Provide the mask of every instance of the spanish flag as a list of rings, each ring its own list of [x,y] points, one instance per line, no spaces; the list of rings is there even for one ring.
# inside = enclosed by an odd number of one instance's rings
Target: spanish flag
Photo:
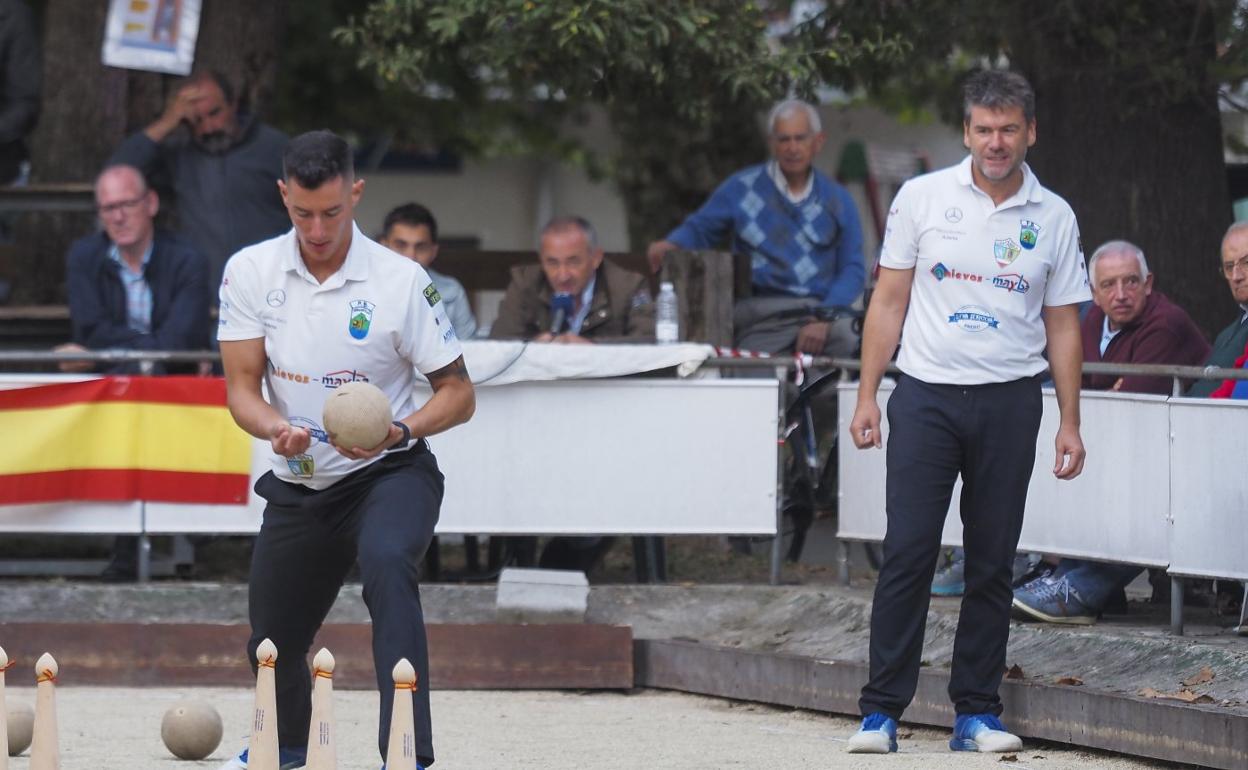
[[[224,380],[217,378],[181,377],[108,377],[94,380],[0,391],[0,504],[21,504],[76,500],[138,500],[192,503],[240,504],[246,502],[249,480],[251,439],[235,425],[227,409]]]

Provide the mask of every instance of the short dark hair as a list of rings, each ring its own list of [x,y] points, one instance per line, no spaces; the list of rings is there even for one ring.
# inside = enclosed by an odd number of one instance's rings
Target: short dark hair
[[[1013,107],[1022,107],[1025,120],[1029,124],[1035,121],[1035,96],[1031,84],[1020,74],[1006,70],[990,70],[978,71],[968,77],[963,86],[964,106],[964,121],[969,121],[972,107],[977,106],[996,110]]]
[[[235,98],[234,90],[231,83],[221,71],[211,68],[197,71],[188,76],[185,82],[187,84],[196,84],[211,80],[218,86],[222,93],[225,102],[232,105],[235,103]]]
[[[382,233],[384,238],[388,238],[392,227],[396,224],[402,224],[414,227],[423,225],[428,228],[431,240],[436,244],[438,240],[438,228],[436,220],[430,210],[421,204],[414,202],[410,202],[399,206],[389,212],[384,219]]]
[[[283,173],[286,182],[294,181],[306,189],[316,189],[333,178],[340,177],[347,181],[353,181],[353,158],[349,145],[340,137],[328,130],[309,131],[291,139],[283,156]]]

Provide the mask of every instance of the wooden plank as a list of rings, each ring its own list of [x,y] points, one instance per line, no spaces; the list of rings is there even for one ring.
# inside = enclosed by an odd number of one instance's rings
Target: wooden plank
[[[164,686],[183,685],[251,686],[255,681],[243,654],[250,631],[245,625],[104,623],[0,623],[0,644],[17,664],[6,677],[11,685],[33,683],[33,662],[44,652],[51,652],[60,664],[62,682],[68,685]],[[633,656],[631,628],[591,624],[433,624],[428,627],[431,687],[435,689],[630,689],[633,685]],[[370,689],[376,687],[371,648],[370,624],[331,624],[323,627],[309,653],[323,646],[334,652],[337,662],[335,685],[345,689]]]
[[[1158,759],[1218,768],[1248,768],[1248,715],[1213,706],[1189,705],[1073,687],[1005,679],[1000,690],[1008,726],[1022,736]],[[669,640],[638,640],[635,645],[636,685],[858,716],[857,698],[868,674],[867,665]],[[904,717],[906,722],[949,728],[955,716],[947,694],[949,671],[925,668],[920,673],[916,694]]]

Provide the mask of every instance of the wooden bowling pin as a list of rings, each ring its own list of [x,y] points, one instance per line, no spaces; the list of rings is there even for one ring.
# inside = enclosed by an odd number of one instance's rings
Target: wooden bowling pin
[[[60,766],[57,719],[55,697],[55,688],[59,667],[55,660],[50,654],[45,652],[38,660],[35,667],[37,684],[35,714],[31,752],[29,766],[30,770],[59,770]]]
[[[8,770],[8,741],[7,708],[5,697],[5,672],[14,664],[8,660],[7,653],[0,646],[0,770]]]
[[[413,693],[417,686],[417,678],[414,668],[406,658],[401,658],[392,670],[395,691],[394,695],[388,744],[386,756],[386,770],[416,770],[417,764],[414,726]]]
[[[314,678],[313,682],[311,719],[310,723],[306,764],[306,770],[336,770],[336,753],[332,704],[333,692],[332,680],[335,663],[333,655],[326,649],[322,647],[315,656],[313,662]]]
[[[248,750],[248,770],[279,770],[279,745],[276,702],[275,669],[278,652],[273,642],[266,637],[258,646],[256,656],[258,664],[253,719]]]

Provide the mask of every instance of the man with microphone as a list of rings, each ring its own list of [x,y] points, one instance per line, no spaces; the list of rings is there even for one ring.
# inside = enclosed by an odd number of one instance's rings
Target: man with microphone
[[[518,266],[511,269],[511,280],[490,333],[491,339],[513,339],[571,344],[612,341],[637,343],[654,342],[655,318],[654,306],[646,277],[606,261],[593,226],[581,216],[553,218],[541,231],[539,243],[539,264]]]

